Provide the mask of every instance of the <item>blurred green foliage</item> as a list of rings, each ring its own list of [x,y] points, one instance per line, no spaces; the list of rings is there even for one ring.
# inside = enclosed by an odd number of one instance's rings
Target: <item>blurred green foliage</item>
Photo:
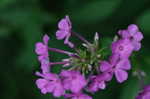
[[[63,45],[63,41],[57,41],[55,38],[55,32],[57,28],[57,23],[60,19],[66,15],[69,15],[73,23],[74,30],[81,33],[89,40],[94,39],[90,37],[92,37],[96,31],[101,33],[102,41],[108,45],[117,31],[122,28],[126,28],[128,24],[132,24],[133,23],[138,24],[140,28],[144,35],[143,46],[140,52],[137,53],[135,58],[132,62],[133,67],[139,68],[147,73],[146,80],[145,78],[147,84],[150,83],[150,77],[149,79],[150,71],[150,54],[149,52],[150,48],[149,44],[150,30],[150,0],[0,0],[0,43],[1,67],[0,72],[1,76],[0,87],[2,91],[0,97],[2,99],[56,99],[50,95],[42,95],[35,85],[35,81],[37,77],[34,74],[36,70],[39,70],[39,63],[37,62],[37,58],[34,52],[34,45],[37,41],[41,41],[42,35],[46,33],[51,36],[50,46],[67,50],[71,50],[67,46]],[[115,80],[108,84],[107,90],[97,92],[93,97],[96,99],[133,99],[137,93],[139,86],[137,78],[132,76],[132,73],[129,74],[129,80],[122,84],[118,84]],[[51,60],[59,60],[65,56],[59,55],[61,54],[52,53],[51,52],[52,56]],[[72,40],[76,42],[76,38]],[[54,69],[61,69],[59,67]]]

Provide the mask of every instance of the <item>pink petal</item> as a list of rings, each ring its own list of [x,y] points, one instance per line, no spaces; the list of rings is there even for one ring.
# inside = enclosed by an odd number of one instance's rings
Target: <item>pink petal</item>
[[[59,30],[57,31],[56,32],[56,36],[58,40],[62,40],[63,39],[67,36],[68,32],[63,30]]]
[[[138,29],[137,25],[133,24],[132,24],[128,26],[128,31],[129,31],[131,35],[134,35],[137,31],[138,33]]]
[[[133,41],[132,43],[134,47],[134,49],[135,51],[139,51],[141,47],[141,43],[136,41]]]
[[[150,92],[148,93],[141,98],[142,99],[150,99]]]
[[[54,90],[56,86],[55,85],[53,82],[49,82],[46,88],[47,90],[47,92],[52,93]]]
[[[71,24],[70,20],[68,16],[65,16],[67,17],[61,20],[60,21],[58,24],[58,28],[62,30],[69,31],[71,28]]]
[[[100,71],[103,72],[107,71],[107,70],[111,69],[111,65],[106,61],[102,61],[100,64]]]
[[[112,66],[115,66],[117,63],[119,59],[119,54],[115,54],[117,53],[113,54],[112,57],[111,55],[109,59]]]
[[[128,73],[125,71],[120,69],[116,69],[118,70],[115,70],[115,76],[118,82],[121,83],[125,81],[125,79],[126,81],[128,77]]]
[[[120,69],[129,70],[131,69],[131,65],[129,60],[127,59],[123,59],[121,60],[120,60],[118,64],[117,63],[116,68]]]
[[[46,84],[47,86],[48,82],[48,81],[44,79],[38,79],[37,81],[36,79],[36,84],[39,89],[41,89],[45,87]]]
[[[72,80],[72,85],[71,90],[72,92],[77,93],[81,91],[81,89],[86,85],[82,84],[85,82],[82,83],[81,81],[77,80],[73,81]]]
[[[145,92],[146,91],[149,91],[150,93],[150,85],[148,85],[144,87]]]
[[[124,39],[129,37],[130,35],[128,31],[126,30],[119,30],[118,33],[121,37],[122,38]]]
[[[105,89],[106,87],[106,85],[104,81],[103,80],[100,84],[99,82],[99,88],[101,89]]]
[[[72,24],[69,17],[70,16],[66,16],[66,19],[71,30],[72,27]]]
[[[51,72],[50,71],[50,69],[49,60],[45,60],[47,59],[41,61],[41,67],[43,74]]]
[[[47,45],[46,47],[43,43],[39,42],[37,43],[36,43],[35,47],[36,47],[35,51],[38,55],[42,55],[47,53]]]
[[[104,73],[100,75],[104,77],[102,77],[103,79],[102,80],[106,81],[110,81],[111,80],[113,75],[112,71],[108,73]]]
[[[54,90],[54,95],[55,97],[59,97],[64,94],[64,90],[63,90],[62,86],[57,84],[57,86]]]
[[[42,74],[38,72],[37,75],[38,75],[46,79],[51,81],[55,81],[59,79],[57,74],[52,73],[48,73]]]
[[[134,40],[139,41],[141,41],[143,38],[143,34],[141,32],[137,32],[133,37],[134,37]]]
[[[46,33],[43,38],[43,41],[45,45],[48,45],[49,37]]]
[[[98,89],[98,82],[93,82],[95,83],[91,83],[88,89],[90,92],[96,92]]]

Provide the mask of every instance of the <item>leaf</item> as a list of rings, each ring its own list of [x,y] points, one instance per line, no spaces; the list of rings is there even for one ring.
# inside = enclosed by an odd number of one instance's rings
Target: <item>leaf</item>
[[[149,54],[145,49],[143,52],[137,52],[141,55],[139,55],[133,58],[131,62],[132,64],[132,74],[135,70],[134,69],[136,66],[136,69],[140,69],[141,71],[145,72],[146,75],[143,79],[143,81],[145,85],[148,84],[149,84],[150,80],[149,76],[150,74],[149,69],[150,71],[150,66],[149,66],[150,64],[149,59],[150,61]],[[126,84],[121,92],[123,93],[121,94],[119,99],[135,99],[135,97],[139,94],[137,93],[141,90],[140,88],[141,86],[137,76],[135,77],[131,76],[133,77],[130,77],[127,81],[127,86]]]
[[[8,23],[14,27],[19,30],[18,33],[21,37],[23,42],[23,48],[17,57],[16,61],[17,65],[17,66],[21,66],[25,69],[32,70],[36,64],[37,58],[36,59],[36,54],[34,52],[35,43],[41,39],[39,38],[42,38],[43,24],[45,24],[50,21],[51,22],[55,21],[55,18],[52,16],[44,12],[40,12],[38,9],[34,8],[31,9],[33,10],[30,10],[26,8],[22,9],[11,9],[6,11],[1,11],[2,13],[2,15],[0,16],[3,21]]]
[[[3,26],[1,27],[0,28],[0,37],[4,37],[8,36],[12,33],[10,28],[9,27],[5,27]]]
[[[17,0],[0,0],[0,7],[4,7],[16,1]]]
[[[149,10],[145,12],[144,11],[143,15],[140,16],[137,21],[141,28],[145,31],[146,31],[150,32],[150,10]]]
[[[119,1],[121,0],[99,0],[88,4],[84,6],[79,8],[75,13],[72,13],[72,19],[77,22],[80,23],[82,23],[80,22],[87,24],[87,23],[91,24],[92,21],[92,23],[96,21],[100,21],[110,16],[116,9],[120,3]]]
[[[135,99],[135,98],[138,93],[139,89],[138,80],[132,77],[133,78],[127,80],[129,81],[125,82],[126,84],[125,86],[124,84],[123,90],[122,88],[121,93],[119,99]]]
[[[13,77],[12,72],[12,71],[7,70],[9,71],[5,70],[5,72],[1,71],[1,80],[2,78],[1,85],[1,90],[3,90],[2,95],[1,93],[1,98],[4,99],[14,99],[17,95],[18,91],[18,87],[16,82]],[[8,94],[9,92],[9,96]]]
[[[37,40],[41,38],[41,34],[42,30],[41,32],[40,27],[33,24],[31,25],[33,26],[26,27],[23,33],[23,37],[24,37],[25,44],[23,49],[18,57],[18,60],[17,58],[16,63],[20,64],[17,66],[21,66],[25,69],[33,70],[33,67],[34,69],[37,61],[36,59],[37,59],[36,55],[34,51],[35,44]]]

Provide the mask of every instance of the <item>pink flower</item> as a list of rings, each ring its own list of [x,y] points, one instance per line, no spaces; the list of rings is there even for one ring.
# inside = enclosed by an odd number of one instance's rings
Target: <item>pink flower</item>
[[[146,86],[144,88],[139,94],[136,98],[137,99],[150,99],[150,85]]]
[[[70,90],[74,93],[76,93],[80,91],[81,91],[81,89],[85,87],[87,83],[83,75],[81,75],[79,71],[71,71],[63,70],[60,75],[62,78],[64,87],[66,90]]]
[[[109,62],[105,61],[102,61],[100,65],[100,71],[106,73],[108,73],[112,75],[115,74],[115,76],[118,82],[121,83],[125,81],[126,79],[127,81],[128,76],[128,72],[127,74],[126,70],[130,70],[131,67],[130,62],[129,60],[125,58],[126,59],[120,59],[118,54],[113,54],[110,58]]]
[[[133,47],[131,42],[129,41],[131,40],[126,39],[123,39],[116,41],[112,43],[111,47],[112,51],[113,54],[117,54],[116,53],[120,55],[121,58],[128,58],[131,54],[133,50]]]
[[[46,74],[44,73],[49,73],[50,69],[51,65],[50,67],[49,57],[47,56],[38,56],[38,58],[41,64],[41,67],[42,73]]]
[[[74,44],[69,41],[69,39],[71,35],[71,31],[72,27],[71,20],[70,22],[69,16],[66,16],[64,19],[60,20],[59,24],[58,22],[58,26],[59,30],[56,32],[56,36],[58,40],[66,39],[64,40],[64,44],[68,44],[72,49],[74,46]]]
[[[48,56],[48,43],[49,39],[48,35],[44,35],[43,40],[43,42],[40,42],[36,43],[36,46],[35,51],[38,55],[42,56],[40,55]]]
[[[129,39],[131,42],[133,46],[135,51],[138,51],[141,47],[141,43],[140,42],[143,38],[143,36],[141,32],[139,30],[137,26],[138,25],[132,24],[131,25],[130,24],[126,30],[121,30],[117,33],[124,39]]]
[[[106,87],[106,81],[108,81],[113,77],[108,73],[102,73],[104,74],[100,74],[96,76],[92,76],[90,80],[91,83],[89,84],[88,91],[93,92],[95,92],[99,90],[100,89],[105,89]]]
[[[44,35],[43,40],[43,42],[40,42],[36,43],[36,45],[35,52],[39,55],[38,58],[39,62],[40,60],[41,65],[42,73],[48,73],[50,69],[50,66],[49,62],[50,64],[49,60],[48,47],[48,43],[49,39],[48,35]]]
[[[39,73],[36,75],[44,77],[42,78],[41,78],[37,80],[36,79],[36,84],[39,89],[41,89],[41,91],[43,94],[50,93],[54,93],[52,94],[56,97],[59,97],[63,95],[64,95],[65,91],[62,84],[60,79],[59,79],[58,75],[50,73],[45,74],[41,74]]]

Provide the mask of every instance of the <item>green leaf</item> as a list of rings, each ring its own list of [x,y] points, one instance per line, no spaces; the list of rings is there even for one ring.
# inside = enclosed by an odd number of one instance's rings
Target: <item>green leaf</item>
[[[42,31],[39,29],[42,28],[33,24],[31,25],[33,26],[30,26],[31,24],[27,27],[25,27],[25,30],[21,33],[23,33],[23,37],[24,37],[25,44],[23,49],[18,57],[18,60],[17,58],[16,63],[20,64],[17,66],[21,66],[25,68],[24,69],[34,70],[33,69],[33,67],[34,69],[37,61],[36,55],[34,51],[35,44],[39,38],[40,39],[42,37],[41,34]]]
[[[1,27],[0,28],[0,37],[3,37],[8,36],[12,33],[10,28],[9,27],[5,27],[3,26]]]
[[[32,11],[31,8],[18,8],[1,10],[0,11],[3,14],[0,17],[2,21],[3,21],[10,24],[10,26],[7,30],[9,30],[9,28],[14,29],[10,27],[15,27],[17,31],[18,30],[20,30],[16,32],[23,38],[21,38],[24,43],[22,43],[23,47],[20,52],[19,55],[20,56],[17,56],[16,62],[17,66],[22,66],[21,68],[27,69],[30,70],[34,70],[32,69],[36,67],[35,66],[37,61],[36,55],[34,51],[35,43],[41,39],[42,38],[43,26],[43,25],[48,23],[49,22],[53,23],[55,21],[55,17],[52,16],[43,11],[40,11],[38,7],[37,9],[36,6],[33,6]]]
[[[35,64],[37,63],[37,54],[36,56],[34,49],[35,51],[35,43],[41,41],[42,41],[42,26],[45,22],[46,23],[44,19],[43,21],[43,17],[42,19],[40,15],[38,18],[38,13],[28,13],[28,16],[23,15],[25,16],[25,20],[20,19],[16,25],[19,25],[20,23],[21,34],[23,38],[24,42],[24,46],[22,50],[21,51],[20,56],[19,54],[17,61],[16,59],[16,64],[17,62],[18,66],[22,66],[25,69],[32,70],[39,65]]]
[[[144,11],[143,15],[140,16],[137,21],[138,21],[138,23],[143,30],[146,31],[150,32],[150,10],[149,10],[145,12]]]
[[[72,19],[79,23],[81,23],[81,20],[83,25],[83,23],[88,24],[86,23],[90,24],[96,21],[100,21],[110,16],[116,9],[120,3],[120,0],[100,0],[93,2],[86,5],[82,7],[78,7],[80,8],[74,13],[72,13]]]
[[[14,2],[16,2],[16,0],[0,0],[0,7],[4,7]]]
[[[4,99],[13,99],[17,96],[18,90],[18,88],[15,80],[14,79],[12,73],[11,75],[12,72],[8,70],[9,71],[5,70],[5,72],[1,72],[1,78],[2,76],[1,80],[2,78],[1,84],[2,88],[0,89],[4,91],[2,93],[4,94],[1,94],[1,98]],[[9,92],[9,96],[8,94]]]
[[[124,85],[123,89],[121,91],[120,98],[118,99],[135,99],[135,98],[138,93],[139,89],[138,80],[134,77],[130,78],[132,79],[128,79],[125,83],[127,84],[125,85]]]

